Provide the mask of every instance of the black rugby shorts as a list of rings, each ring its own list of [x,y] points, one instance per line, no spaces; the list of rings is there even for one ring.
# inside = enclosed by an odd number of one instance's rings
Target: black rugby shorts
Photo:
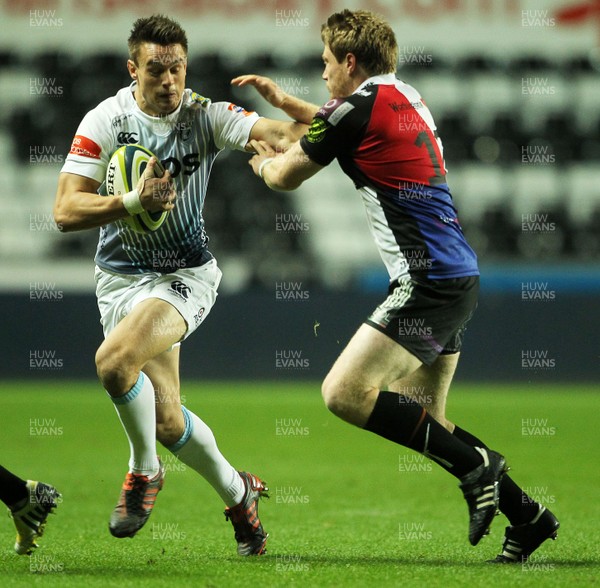
[[[479,290],[479,276],[472,276],[441,280],[418,280],[407,278],[392,282],[389,289],[389,295],[364,322],[387,335],[414,355],[426,365],[431,365],[440,354],[451,354],[460,351],[466,326],[476,309]]]

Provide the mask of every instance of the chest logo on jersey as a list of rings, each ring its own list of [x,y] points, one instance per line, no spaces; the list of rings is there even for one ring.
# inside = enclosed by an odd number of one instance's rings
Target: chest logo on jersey
[[[399,112],[405,110],[416,109],[423,108],[424,104],[420,101],[413,101],[415,102],[398,103],[396,102],[388,103],[388,106],[395,112]]]
[[[323,140],[327,129],[328,125],[326,121],[320,118],[314,118],[309,128],[306,136],[308,141],[312,143],[317,143]]]
[[[123,131],[118,133],[117,138],[117,144],[120,145],[137,144],[139,140],[137,132],[131,132]]]
[[[126,120],[130,118],[132,116],[131,112],[126,114],[122,114],[117,116],[112,119],[112,126],[116,128],[124,124]]]

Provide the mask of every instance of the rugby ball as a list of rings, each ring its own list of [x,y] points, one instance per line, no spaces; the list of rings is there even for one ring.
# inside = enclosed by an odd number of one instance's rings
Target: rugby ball
[[[106,191],[109,196],[126,194],[135,188],[149,161],[153,153],[141,145],[134,144],[122,146],[115,151],[111,157],[108,166],[105,179]],[[169,214],[169,211],[160,211],[154,212],[145,211],[141,213],[123,218],[122,221],[127,224],[129,228],[138,233],[147,233],[155,231],[163,224]],[[165,169],[158,160],[154,168],[156,177],[162,177]]]

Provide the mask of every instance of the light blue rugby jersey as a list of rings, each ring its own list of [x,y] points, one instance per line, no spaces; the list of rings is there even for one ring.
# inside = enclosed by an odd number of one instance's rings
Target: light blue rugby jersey
[[[109,159],[119,146],[126,144],[140,144],[153,152],[174,177],[177,199],[175,208],[157,231],[149,234],[137,234],[122,220],[101,227],[95,261],[98,266],[109,271],[128,274],[152,272],[168,273],[181,268],[198,266],[213,258],[207,248],[208,238],[205,231],[202,213],[211,167],[218,153],[225,148],[243,150],[248,141],[251,128],[260,116],[228,102],[212,102],[187,88],[184,92],[181,104],[175,112],[158,118],[147,115],[140,110],[133,96],[134,82],[86,114],[78,129],[70,152],[61,171],[92,178],[103,184]],[[98,192],[104,193],[102,185]]]

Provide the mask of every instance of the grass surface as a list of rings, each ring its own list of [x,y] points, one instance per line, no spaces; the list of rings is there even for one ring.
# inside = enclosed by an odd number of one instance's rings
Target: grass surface
[[[270,536],[266,557],[238,558],[230,524],[225,522],[221,501],[203,479],[159,448],[168,470],[165,485],[150,520],[134,539],[114,539],[106,527],[127,467],[128,446],[112,405],[96,383],[54,382],[6,382],[1,386],[0,417],[3,445],[0,463],[20,476],[51,482],[63,493],[63,501],[50,521],[39,548],[30,558],[13,554],[14,526],[8,517],[0,526],[0,586],[123,587],[148,585],[226,587],[249,586],[374,586],[590,586],[600,583],[598,526],[600,474],[598,464],[600,395],[592,387],[478,386],[455,384],[450,401],[449,417],[507,455],[515,479],[554,511],[562,523],[558,541],[545,543],[527,565],[491,566],[484,561],[499,553],[506,519],[498,516],[489,535],[474,549],[467,542],[467,509],[455,479],[420,456],[346,424],[329,414],[321,403],[318,384],[186,382],[182,390],[187,406],[211,425],[221,449],[234,466],[260,474],[270,485],[271,500],[261,502],[261,519]]]

